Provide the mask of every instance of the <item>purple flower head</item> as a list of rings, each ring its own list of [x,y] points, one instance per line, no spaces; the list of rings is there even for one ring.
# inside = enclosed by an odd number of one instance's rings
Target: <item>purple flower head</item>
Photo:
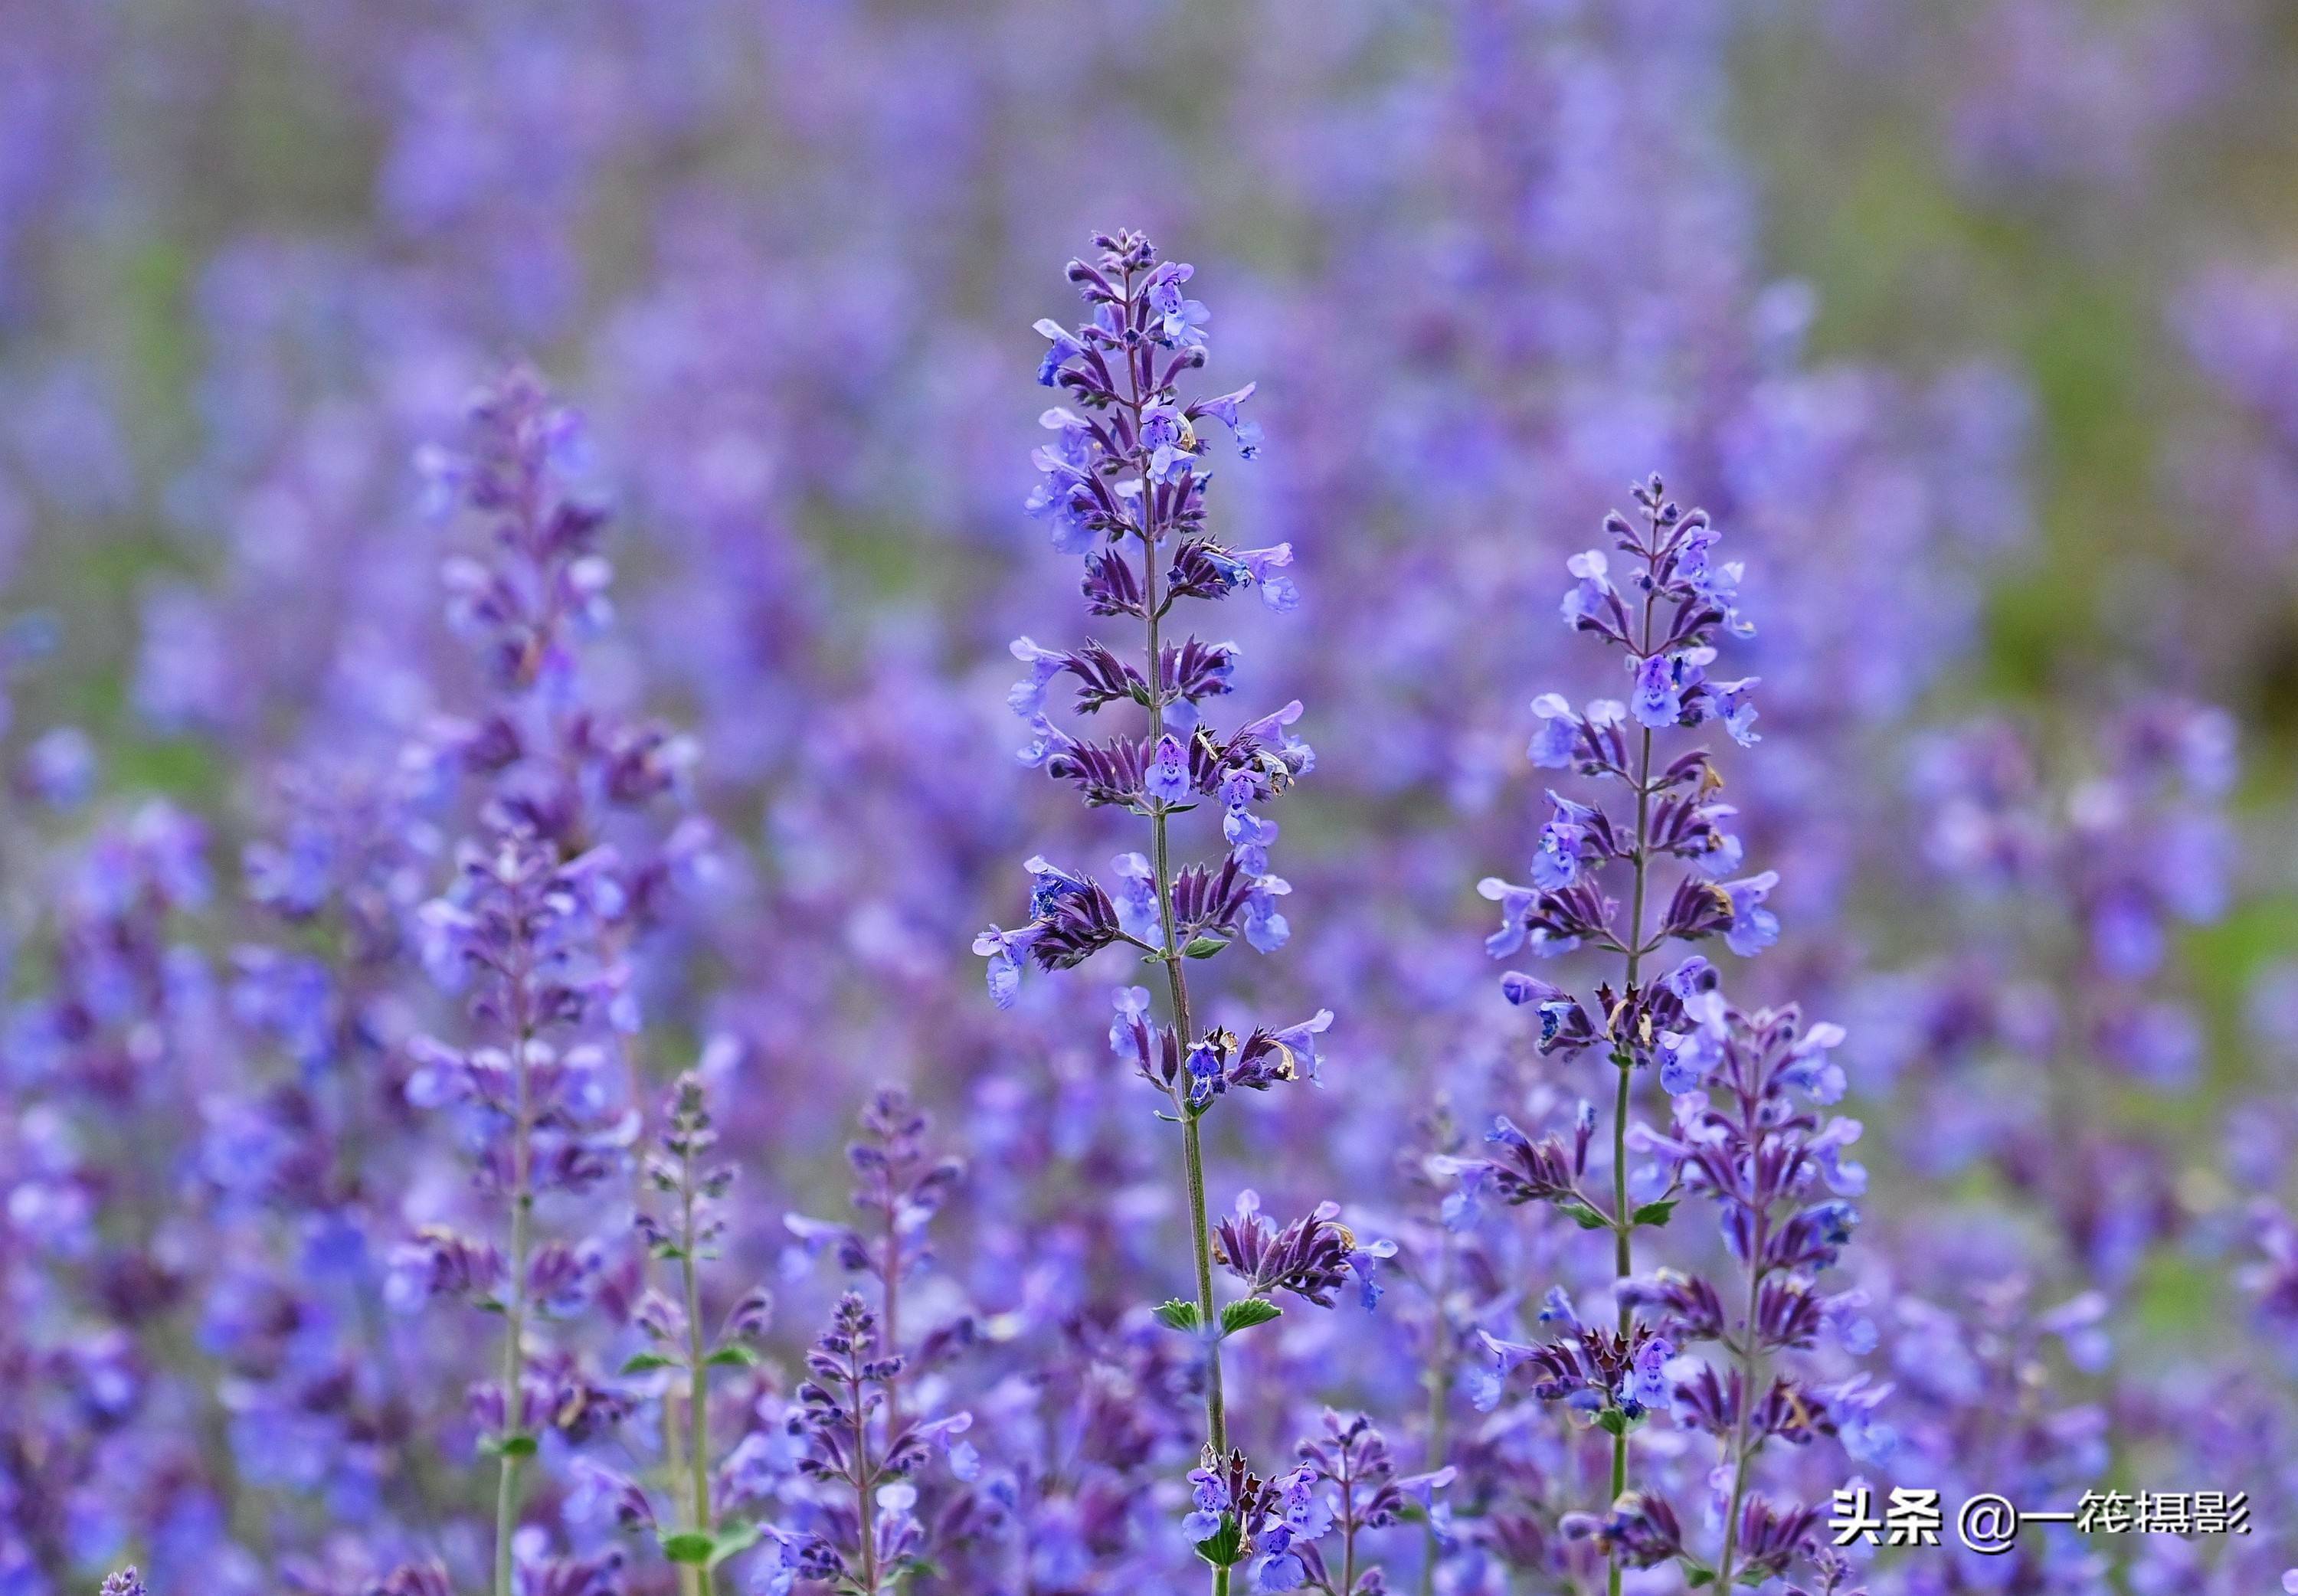
[[[1230,550],[1203,545],[1203,558],[1211,564],[1225,591],[1236,591],[1249,587],[1257,591],[1267,608],[1282,614],[1296,608],[1300,600],[1299,590],[1287,573],[1294,558],[1291,543],[1287,542],[1263,549]]]
[[[1142,788],[1147,796],[1157,802],[1170,806],[1184,802],[1194,790],[1187,750],[1180,739],[1169,732],[1158,740],[1153,750]]]
[[[1568,768],[1574,762],[1581,740],[1580,724],[1566,699],[1554,693],[1545,693],[1533,699],[1531,707],[1539,724],[1527,750],[1532,765],[1542,769]]]
[[[1674,726],[1682,717],[1683,707],[1681,693],[1682,661],[1657,654],[1636,664],[1634,690],[1630,699],[1630,708],[1636,721],[1647,729],[1662,730]]]
[[[1185,297],[1181,286],[1194,274],[1193,265],[1170,261],[1160,264],[1150,276],[1146,290],[1147,303],[1155,317],[1156,337],[1167,346],[1201,348],[1204,343],[1203,327],[1210,321],[1210,311],[1201,302]]]
[[[1664,1090],[1677,1096],[1699,1089],[1711,1071],[1723,1063],[1728,1034],[1727,1006],[1718,990],[1695,991],[1682,1002],[1686,1016],[1695,1023],[1686,1033],[1662,1031],[1659,1038],[1660,1079]]]
[[[1219,1221],[1212,1256],[1259,1297],[1282,1289],[1321,1307],[1332,1307],[1334,1292],[1353,1276],[1369,1286],[1374,1261],[1393,1248],[1360,1247],[1352,1229],[1337,1223],[1339,1205],[1324,1203],[1309,1215],[1279,1228],[1261,1215],[1257,1195],[1249,1190],[1239,1193],[1234,1214]],[[1366,1305],[1370,1308],[1378,1293],[1368,1290]]]
[[[1267,954],[1286,944],[1293,928],[1280,906],[1293,889],[1269,864],[1281,828],[1265,810],[1314,769],[1315,753],[1292,730],[1304,711],[1296,699],[1223,732],[1216,717],[1237,688],[1237,648],[1188,633],[1180,622],[1189,605],[1220,602],[1250,587],[1277,612],[1296,606],[1291,543],[1238,550],[1208,527],[1211,422],[1229,428],[1245,459],[1258,453],[1259,430],[1240,413],[1253,386],[1194,398],[1183,391],[1206,362],[1207,307],[1183,292],[1193,269],[1160,260],[1145,236],[1131,232],[1095,236],[1094,257],[1071,260],[1068,274],[1088,308],[1078,327],[1041,326],[1052,346],[1039,378],[1061,389],[1068,406],[1044,418],[1056,439],[1032,455],[1043,479],[1029,508],[1054,519],[1056,545],[1086,556],[1081,588],[1088,613],[1139,622],[1138,642],[1048,650],[1026,639],[1013,648],[1029,673],[1008,697],[1032,732],[1022,762],[1071,787],[1085,805],[1127,811],[1144,826],[1143,846],[1114,861],[1111,889],[1033,859],[1029,925],[1014,932],[993,926],[976,939],[998,1005],[1011,1004],[1025,955],[1047,970],[1068,968],[1120,941],[1160,970],[1155,980],[1118,991],[1107,1034],[1112,1052],[1160,1094],[1180,1129],[1197,1295],[1158,1309],[1161,1325],[1191,1332],[1193,1354],[1209,1362],[1205,1445],[1183,1532],[1202,1557],[1226,1569],[1249,1564],[1246,1589],[1297,1590],[1322,1575],[1310,1544],[1322,1529],[1304,1474],[1267,1484],[1222,1445],[1221,1341],[1276,1315],[1269,1295],[1286,1291],[1324,1307],[1352,1280],[1368,1308],[1379,1295],[1374,1270],[1393,1244],[1360,1245],[1328,1203],[1282,1228],[1263,1219],[1251,1193],[1218,1226],[1210,1223],[1199,1124],[1221,1101],[1322,1073],[1319,1038],[1333,1020],[1328,1009],[1293,1025],[1205,1029],[1193,1015],[1192,974],[1241,940]],[[1030,1562],[1048,1584],[1080,1577],[1097,1555],[1079,1540],[1080,1503],[1045,1516]],[[1075,713],[1100,717],[1090,740],[1054,724],[1049,690],[1065,674],[1079,682]],[[1244,1284],[1247,1295],[1221,1308],[1209,1285],[1216,1261]],[[1178,850],[1217,814],[1219,852],[1192,858]],[[1161,996],[1170,1022],[1154,1018],[1153,992]],[[1128,1403],[1121,1427],[1142,1418]]]
[[[1756,875],[1724,884],[1722,889],[1729,904],[1730,917],[1724,939],[1733,952],[1743,957],[1752,956],[1777,940],[1780,926],[1776,915],[1762,906],[1778,880],[1776,872],[1766,871]]]
[[[1579,580],[1577,586],[1566,591],[1561,611],[1566,623],[1577,628],[1608,629],[1619,605],[1608,578],[1609,561],[1602,550],[1591,550],[1572,557],[1566,563],[1569,573]]]
[[[1037,381],[1048,388],[1055,385],[1062,368],[1084,354],[1084,348],[1063,327],[1050,318],[1040,318],[1034,329],[1048,340],[1048,346],[1038,370]]]
[[[1539,1049],[1544,1054],[1558,1051],[1575,1052],[1595,1044],[1600,1038],[1586,1012],[1578,1000],[1553,984],[1520,972],[1511,972],[1502,977],[1502,993],[1511,1005],[1533,1007],[1540,1019]]]

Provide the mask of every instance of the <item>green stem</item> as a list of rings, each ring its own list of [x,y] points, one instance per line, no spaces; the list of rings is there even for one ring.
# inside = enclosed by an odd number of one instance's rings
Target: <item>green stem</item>
[[[682,1154],[682,1202],[685,1246],[682,1261],[688,1332],[690,1503],[693,1527],[704,1535],[715,1533],[708,1484],[709,1461],[707,1368],[705,1359],[695,1204],[696,1178],[691,1151]],[[702,1596],[709,1596],[715,1579],[707,1562],[694,1568],[695,1585]]]
[[[521,1443],[527,1440],[523,1428],[524,1341],[527,1313],[526,1284],[531,1242],[533,1112],[529,1065],[532,1029],[526,1012],[526,970],[522,966],[511,982],[516,1095],[508,1292],[501,1373],[505,1410],[495,1517],[494,1596],[512,1596],[514,1578],[513,1542],[520,1508]]]
[[[1620,1039],[1613,1055],[1619,1071],[1612,1131],[1616,1288],[1633,1273],[1633,1225],[1628,1203],[1626,1134],[1631,1108],[1634,1064],[1632,1039]],[[1640,976],[1648,883],[1648,844],[1653,736],[1649,727],[1641,733],[1636,789],[1637,801],[1633,856],[1633,883],[1630,934],[1625,951],[1625,984],[1633,995]],[[1611,1500],[1614,1503],[1627,1490],[1629,1437],[1625,1425],[1613,1439],[1610,1475]],[[1623,1571],[1616,1549],[1608,1558],[1608,1596],[1621,1596]],[[1617,1331],[1624,1341],[1632,1330],[1633,1311],[1624,1300],[1617,1308]],[[1648,595],[1643,610],[1642,647],[1649,653],[1654,600]]]
[[[863,1385],[858,1377],[849,1382],[856,1423],[856,1476],[862,1583],[865,1596],[879,1596],[880,1587],[874,1534],[874,1469],[869,1458],[868,1426],[863,1402]]]
[[[897,1203],[889,1186],[886,1188],[884,1263],[881,1321],[885,1348],[889,1358],[901,1356],[898,1331],[899,1286],[902,1265],[897,1215]],[[900,1429],[899,1375],[885,1381],[887,1405],[887,1432],[890,1436]]]
[[[523,1377],[523,1356],[518,1347],[524,1333],[523,1314],[514,1308],[508,1320],[502,1376],[506,1394],[506,1423],[497,1493],[494,1589],[497,1596],[510,1596],[513,1576],[513,1540],[518,1515],[521,1455],[511,1447],[523,1434],[517,1427]],[[514,1217],[514,1258],[524,1257],[525,1226],[523,1218]]]
[[[1220,1348],[1213,1335],[1219,1324],[1213,1294],[1211,1233],[1206,1200],[1201,1129],[1183,1091],[1177,1104],[1183,1124],[1185,1180],[1192,1235],[1199,1322],[1205,1334],[1205,1410],[1208,1443],[1218,1456],[1226,1456],[1228,1445]],[[1168,817],[1161,800],[1151,800],[1153,884],[1161,934],[1161,959],[1165,966],[1175,1028],[1185,1056],[1194,1039],[1183,955],[1175,935]],[[1139,537],[1145,551],[1143,581],[1150,747],[1153,750],[1164,730],[1161,624],[1161,608],[1153,491],[1143,472]],[[1140,355],[1128,354],[1128,382],[1134,446],[1138,450],[1144,409]],[[1216,1567],[1211,1585],[1216,1596],[1228,1596],[1229,1570]],[[1130,274],[1125,290],[1130,302]]]
[[[1748,1270],[1744,1328],[1735,1349],[1740,1384],[1733,1440],[1733,1479],[1716,1584],[1718,1592],[1728,1591],[1736,1564],[1740,1513],[1746,1492],[1752,1455],[1748,1423],[1763,1368],[1757,1326],[1760,1305],[1760,1289],[1765,1272],[1762,1261],[1768,1236],[1768,1215],[1758,1211],[1748,1240]],[[1752,1145],[1760,1147],[1760,1125],[1752,1106],[1743,1106],[1744,1132]]]

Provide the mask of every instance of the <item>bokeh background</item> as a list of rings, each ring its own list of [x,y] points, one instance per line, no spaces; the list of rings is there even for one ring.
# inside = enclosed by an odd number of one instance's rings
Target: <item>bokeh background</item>
[[[1484,956],[1480,875],[1518,873],[1542,809],[1522,750],[1535,692],[1593,690],[1555,610],[1566,558],[1645,470],[1714,513],[1748,563],[1767,740],[1731,772],[1754,855],[1781,870],[1782,942],[1744,981],[1846,1021],[1876,1193],[1864,1243],[1917,1484],[2250,1490],[2255,1536],[1882,1564],[1878,1589],[2257,1592],[2295,1560],[2289,1141],[2298,1069],[2298,17],[2274,1],[1138,0],[0,1],[0,1591],[73,1590],[133,1554],[169,1589],[352,1591],[417,1554],[481,1567],[484,1480],[459,1403],[475,1332],[385,1302],[386,1256],[416,1225],[468,1201],[457,1145],[405,1102],[409,1038],[459,1023],[409,950],[358,947],[334,911],[283,918],[250,884],[250,846],[322,853],[347,923],[399,922],[446,884],[454,800],[417,820],[384,799],[403,756],[482,693],[439,574],[478,533],[427,500],[421,451],[460,439],[465,397],[508,358],[530,360],[589,421],[585,471],[614,501],[615,622],[586,653],[587,691],[691,734],[680,802],[715,840],[635,965],[648,1019],[627,1063],[646,1081],[708,1055],[745,1184],[735,1253],[776,1283],[792,1348],[834,1287],[781,1222],[843,1203],[839,1142],[873,1084],[906,1082],[974,1171],[941,1222],[939,1295],[996,1326],[968,1400],[999,1413],[1026,1345],[1139,1374],[1131,1313],[1181,1280],[1167,1150],[1104,1049],[1107,979],[1030,984],[1013,1016],[988,1005],[971,934],[1019,914],[1029,853],[1123,845],[1014,762],[1008,639],[1075,633],[1074,569],[1028,517],[1039,316],[1072,314],[1061,266],[1099,227],[1138,226],[1196,269],[1222,385],[1258,379],[1266,456],[1221,472],[1236,544],[1294,543],[1301,610],[1236,619],[1254,692],[1303,699],[1320,763],[1286,821],[1292,946],[1223,963],[1219,1013],[1336,1009],[1326,1088],[1228,1118],[1214,1185],[1343,1203],[1480,1283],[1398,1291],[1377,1331],[1289,1325],[1244,1377],[1268,1393],[1246,1433],[1272,1451],[1322,1400],[1361,1404],[1414,1451],[1480,1422],[1451,1383],[1469,1336],[1585,1266],[1577,1243],[1498,1211],[1464,1239],[1416,1219],[1429,1145],[1584,1088],[1531,1050]],[[1016,1529],[951,1590],[1128,1590],[1174,1552],[1126,1526],[1045,1564],[1046,1528]],[[1437,1574],[1454,1591],[1557,1589],[1474,1532]],[[535,1517],[558,1546],[596,1543],[559,1458]],[[1150,1493],[1163,1461],[1101,1462],[1106,1491]]]

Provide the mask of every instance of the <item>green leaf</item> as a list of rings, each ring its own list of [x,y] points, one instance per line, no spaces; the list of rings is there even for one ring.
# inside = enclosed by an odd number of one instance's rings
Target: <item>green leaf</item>
[[[736,1368],[750,1368],[757,1366],[761,1360],[761,1356],[756,1350],[744,1344],[732,1343],[719,1347],[709,1354],[705,1360],[707,1367]]]
[[[705,1531],[688,1530],[665,1534],[661,1537],[661,1546],[665,1556],[673,1562],[690,1565],[707,1565],[713,1561],[717,1544],[715,1537]]]
[[[1699,1588],[1713,1583],[1715,1576],[1714,1572],[1703,1567],[1691,1570],[1687,1574],[1687,1584],[1693,1588]]]
[[[1261,1297],[1247,1297],[1228,1302],[1221,1311],[1220,1322],[1223,1336],[1228,1336],[1281,1317],[1282,1310],[1277,1305]]]
[[[1200,1328],[1203,1321],[1197,1303],[1175,1298],[1161,1304],[1155,1310],[1155,1316],[1169,1327],[1186,1332],[1193,1332]]]
[[[1201,935],[1193,939],[1182,950],[1186,956],[1194,959],[1204,959],[1213,956],[1225,949],[1229,945],[1226,939],[1216,937]]]
[[[1627,1420],[1623,1411],[1616,1408],[1608,1408],[1600,1413],[1596,1420],[1598,1426],[1615,1436],[1624,1434],[1627,1426]]]
[[[513,1433],[503,1436],[490,1437],[483,1443],[484,1450],[494,1455],[516,1457],[533,1455],[538,1449],[536,1439],[532,1435],[522,1433]]]
[[[620,1372],[625,1375],[637,1374],[675,1366],[677,1360],[660,1352],[647,1352],[634,1354],[624,1362]]]
[[[1228,1567],[1243,1560],[1245,1554],[1243,1537],[1236,1519],[1233,1515],[1223,1513],[1219,1531],[1213,1536],[1196,1543],[1196,1550],[1203,1559],[1216,1567]]]
[[[1557,1206],[1560,1211],[1575,1221],[1583,1229],[1601,1229],[1609,1228],[1609,1221],[1588,1203],[1579,1200],[1567,1198],[1558,1201]]]
[[[709,1566],[714,1567],[756,1543],[764,1534],[764,1526],[753,1523],[726,1526],[720,1530],[715,1537],[715,1546],[709,1559]]]
[[[1632,1217],[1633,1224],[1640,1226],[1663,1227],[1667,1223],[1678,1199],[1666,1199],[1645,1203],[1634,1210]]]

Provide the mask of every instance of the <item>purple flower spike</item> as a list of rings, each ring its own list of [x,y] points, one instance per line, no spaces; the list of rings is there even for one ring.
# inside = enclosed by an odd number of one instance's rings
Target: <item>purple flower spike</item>
[[[1048,971],[1072,967],[1120,943],[1159,970],[1167,1023],[1153,1018],[1150,988],[1120,988],[1108,1034],[1112,1052],[1160,1094],[1182,1137],[1197,1294],[1157,1310],[1207,1363],[1204,1462],[1193,1475],[1183,1535],[1225,1573],[1244,1566],[1244,1590],[1277,1592],[1328,1582],[1302,1512],[1310,1475],[1269,1485],[1227,1449],[1220,1343],[1277,1316],[1269,1294],[1283,1291],[1325,1308],[1352,1282],[1368,1308],[1379,1297],[1375,1267],[1393,1244],[1360,1245],[1328,1203],[1281,1229],[1262,1219],[1249,1192],[1228,1219],[1209,1222],[1200,1123],[1223,1102],[1323,1074],[1327,1008],[1294,1025],[1208,1030],[1190,995],[1192,968],[1242,941],[1265,954],[1285,946],[1294,928],[1280,906],[1293,889],[1269,864],[1281,827],[1265,810],[1314,769],[1315,754],[1292,730],[1303,712],[1297,699],[1221,730],[1214,715],[1238,690],[1236,647],[1186,632],[1186,605],[1218,603],[1251,588],[1277,613],[1298,607],[1292,543],[1236,549],[1208,525],[1214,423],[1228,430],[1246,460],[1259,454],[1260,428],[1242,415],[1254,385],[1191,399],[1182,386],[1207,361],[1208,307],[1185,292],[1194,269],[1159,259],[1146,238],[1130,232],[1097,236],[1094,258],[1071,261],[1068,274],[1088,307],[1081,325],[1039,324],[1049,346],[1038,375],[1068,401],[1042,418],[1054,437],[1032,456],[1042,478],[1027,508],[1052,520],[1056,546],[1087,557],[1082,587],[1088,613],[1139,623],[1137,654],[1095,641],[1064,651],[1021,639],[1012,649],[1029,672],[1008,696],[1033,732],[1022,762],[1072,786],[1085,805],[1128,810],[1145,824],[1145,846],[1114,861],[1110,889],[1034,859],[1028,923],[1016,930],[993,926],[975,939],[997,1006],[1013,1003],[1025,957]],[[1065,674],[1080,682],[1076,711],[1099,718],[1090,739],[1053,723],[1049,690]],[[1195,812],[1218,816],[1217,855],[1177,861],[1177,831]],[[1210,1285],[1216,1261],[1240,1281],[1245,1294],[1222,1308]],[[1081,1556],[1046,1574],[1056,1584],[1084,1574]]]
[[[1864,1171],[1844,1155],[1861,1129],[1847,1118],[1821,1124],[1809,1107],[1843,1095],[1839,1027],[1803,1025],[1793,1008],[1744,1013],[1726,999],[1715,968],[1695,955],[1661,976],[1651,963],[1668,942],[1718,936],[1737,956],[1750,957],[1776,941],[1781,926],[1767,905],[1776,872],[1732,876],[1744,853],[1710,748],[1679,744],[1712,721],[1740,748],[1755,744],[1754,678],[1718,682],[1707,674],[1724,641],[1753,633],[1736,607],[1741,567],[1715,557],[1721,533],[1704,513],[1680,509],[1654,478],[1634,487],[1640,517],[1607,517],[1611,548],[1573,557],[1565,620],[1616,652],[1632,680],[1627,702],[1592,701],[1581,715],[1558,693],[1535,699],[1532,764],[1595,783],[1589,798],[1553,792],[1525,886],[1488,877],[1478,888],[1503,914],[1487,951],[1559,956],[1591,948],[1618,961],[1617,974],[1585,994],[1514,971],[1500,982],[1508,1000],[1536,1015],[1541,1053],[1600,1059],[1613,1111],[1608,1165],[1590,1171],[1600,1120],[1592,1102],[1536,1134],[1499,1118],[1484,1160],[1456,1160],[1465,1191],[1492,1192],[1512,1206],[1544,1206],[1606,1239],[1619,1311],[1616,1328],[1583,1322],[1558,1287],[1539,1317],[1551,1338],[1529,1344],[1482,1334],[1494,1365],[1470,1381],[1477,1407],[1496,1408],[1512,1375],[1530,1368],[1534,1399],[1566,1404],[1610,1434],[1614,1481],[1632,1478],[1632,1436],[1657,1411],[1712,1434],[1723,1450],[1724,1534],[1714,1557],[1687,1549],[1677,1511],[1653,1483],[1558,1522],[1565,1540],[1591,1542],[1617,1573],[1682,1559],[1699,1582],[1724,1589],[1776,1578],[1803,1548],[1814,1514],[1749,1493],[1749,1457],[1770,1437],[1798,1443],[1851,1426],[1861,1445],[1883,1444],[1863,1416],[1839,1420],[1827,1396],[1782,1355],[1812,1347],[1833,1312],[1816,1279],[1836,1264],[1859,1219],[1843,1197],[1864,1189]],[[1634,1274],[1634,1245],[1690,1195],[1712,1199],[1746,1283],[1728,1288],[1670,1270]],[[1652,1075],[1673,1102],[1666,1130],[1631,1123],[1637,1085]],[[1727,1374],[1705,1362],[1686,1376],[1677,1349],[1697,1342],[1724,1342],[1733,1353]],[[1626,799],[1601,802],[1607,786],[1625,789]],[[1757,1407],[1758,1361],[1770,1387]],[[1726,1302],[1749,1304],[1736,1322]]]

